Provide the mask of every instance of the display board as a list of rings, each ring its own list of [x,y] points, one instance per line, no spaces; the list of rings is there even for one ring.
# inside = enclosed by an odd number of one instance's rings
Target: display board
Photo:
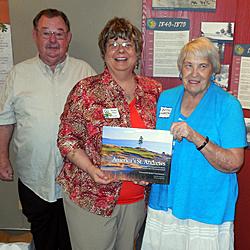
[[[236,0],[219,1],[213,0],[202,1],[190,0],[175,1],[175,5],[171,0],[143,0],[142,19],[142,29],[144,41],[144,49],[142,57],[142,64],[141,68],[142,74],[155,78],[163,84],[164,89],[173,87],[181,83],[178,77],[176,62],[180,48],[189,40],[203,35],[211,39],[219,49],[221,57],[222,73],[218,78],[218,84],[231,90],[232,55],[233,53],[236,10],[237,5]],[[164,74],[159,73],[164,72]]]
[[[11,33],[10,20],[9,15],[8,0],[0,0],[0,91],[5,81],[7,74],[13,65],[12,45],[11,42]]]

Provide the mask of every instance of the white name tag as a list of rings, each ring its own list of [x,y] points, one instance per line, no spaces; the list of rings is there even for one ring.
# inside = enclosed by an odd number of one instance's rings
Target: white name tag
[[[120,116],[119,112],[117,108],[106,108],[108,109],[103,109],[103,113],[105,118],[110,119],[116,118],[120,118]]]
[[[168,107],[161,107],[160,110],[159,117],[162,118],[169,118],[172,110],[172,108]]]

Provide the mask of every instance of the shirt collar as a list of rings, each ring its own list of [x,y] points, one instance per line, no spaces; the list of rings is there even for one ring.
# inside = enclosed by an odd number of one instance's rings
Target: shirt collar
[[[65,66],[68,60],[68,53],[66,56],[65,60],[62,62],[56,65],[55,71],[53,73],[49,66],[42,61],[39,56],[39,54],[37,54],[37,59],[39,63],[39,65],[42,70],[44,74],[49,74],[47,75],[53,76],[53,75],[62,73]]]

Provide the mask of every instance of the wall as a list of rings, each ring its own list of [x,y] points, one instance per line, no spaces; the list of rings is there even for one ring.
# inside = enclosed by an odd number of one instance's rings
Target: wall
[[[141,0],[107,0],[103,1],[97,0],[74,0],[70,1],[66,0],[9,0],[10,17],[11,21],[14,62],[17,63],[35,55],[36,49],[31,38],[32,21],[34,17],[41,9],[48,8],[57,8],[65,12],[70,19],[73,36],[69,51],[72,56],[83,59],[90,63],[100,73],[103,68],[103,62],[99,55],[99,51],[97,43],[98,36],[107,21],[114,16],[125,17],[129,19],[135,25],[140,28],[141,24]],[[14,183],[6,183],[0,182],[0,198],[1,202],[0,211],[0,228],[27,228],[29,226],[19,207],[17,190],[16,179]]]

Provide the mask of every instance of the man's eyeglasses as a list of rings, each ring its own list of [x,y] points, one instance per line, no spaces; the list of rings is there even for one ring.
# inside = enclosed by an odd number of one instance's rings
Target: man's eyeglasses
[[[116,50],[122,46],[122,48],[127,49],[125,50],[130,50],[134,47],[133,43],[132,43],[128,41],[120,42],[114,41],[110,43],[108,43],[108,48],[112,50]]]
[[[45,39],[49,39],[53,34],[57,40],[64,40],[66,37],[67,32],[61,31],[56,31],[42,30],[38,30],[37,28],[37,32],[41,35],[41,37]]]

